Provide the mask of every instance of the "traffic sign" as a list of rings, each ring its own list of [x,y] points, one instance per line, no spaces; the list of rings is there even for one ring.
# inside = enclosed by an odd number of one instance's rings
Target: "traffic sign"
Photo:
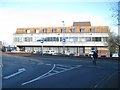
[[[44,43],[44,40],[40,40],[41,43]]]
[[[65,42],[66,42],[66,39],[64,37],[62,41]]]

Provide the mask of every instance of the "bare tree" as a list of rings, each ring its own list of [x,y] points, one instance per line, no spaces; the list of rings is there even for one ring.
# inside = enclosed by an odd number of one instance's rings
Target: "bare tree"
[[[118,26],[118,34],[115,38],[113,35],[112,40],[111,44],[112,42],[115,43],[119,48],[119,56],[120,54],[120,0],[117,2],[112,2],[114,3],[110,6],[112,6],[110,10],[112,11],[112,16],[111,14],[113,21],[114,25],[117,26]],[[113,39],[113,37],[114,37],[114,38]]]
[[[117,44],[115,42],[118,41],[118,37],[114,32],[110,32],[108,41],[108,45],[110,53],[111,54],[115,52],[118,52],[118,48],[119,48]],[[115,41],[115,40],[116,40],[117,41]]]

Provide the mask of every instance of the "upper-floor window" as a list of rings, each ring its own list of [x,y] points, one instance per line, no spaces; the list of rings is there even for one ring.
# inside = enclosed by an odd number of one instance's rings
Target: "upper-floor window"
[[[30,33],[30,30],[26,30],[26,33]]]
[[[85,37],[86,42],[90,42],[91,41],[91,37]]]
[[[101,42],[101,37],[92,37],[92,41]]]
[[[52,33],[56,33],[58,31],[56,29],[52,29]]]
[[[109,37],[103,37],[102,40],[103,42],[107,42],[108,38]]]
[[[22,37],[15,37],[14,40],[14,42],[22,42]]]
[[[82,28],[81,27],[80,32],[84,33],[85,32],[85,28]]]
[[[32,40],[32,37],[24,37],[24,41],[27,42],[32,42],[33,38]]]
[[[90,32],[95,32],[95,28],[90,28]]]
[[[75,33],[75,28],[72,28],[70,29],[71,33]]]
[[[49,31],[47,29],[43,29],[43,33],[47,33]]]
[[[62,28],[64,29],[61,29],[61,33],[66,33],[66,28]]]
[[[39,30],[35,30],[35,33],[39,33]]]

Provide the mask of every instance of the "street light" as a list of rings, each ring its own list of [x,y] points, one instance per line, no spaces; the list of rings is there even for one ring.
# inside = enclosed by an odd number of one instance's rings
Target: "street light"
[[[44,39],[41,39],[40,41],[42,45],[41,51],[43,56],[43,47]]]
[[[64,34],[65,29],[65,25],[64,21],[62,21],[63,25],[63,36],[62,40],[63,44],[63,54],[65,57],[65,42],[66,40]]]

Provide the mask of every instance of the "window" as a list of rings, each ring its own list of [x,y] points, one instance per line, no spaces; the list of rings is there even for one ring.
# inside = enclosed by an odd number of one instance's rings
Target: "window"
[[[64,38],[60,37],[60,41],[64,40],[62,39]]]
[[[101,41],[106,42],[108,39],[108,37],[103,37],[103,40]]]
[[[47,33],[48,32],[46,28],[45,30],[44,28],[43,33]]]
[[[100,42],[101,41],[101,37],[92,37],[92,41]]]
[[[66,33],[66,28],[62,29],[61,28],[61,33]]]
[[[80,32],[84,33],[85,32],[85,28],[82,28],[81,27]]]
[[[58,31],[56,29],[52,29],[52,33],[56,33]]]
[[[25,37],[24,40],[26,42],[32,42],[32,37]]]
[[[70,42],[77,42],[78,41],[78,37],[71,37],[69,38]]]
[[[70,29],[71,33],[75,33],[75,28],[72,28]]]
[[[52,41],[59,41],[59,37],[47,37],[46,36],[45,41],[51,42]]]
[[[101,41],[101,37],[96,37],[96,41],[99,42]]]
[[[59,38],[57,37],[52,37],[52,41],[59,41]]]
[[[95,32],[95,28],[90,28],[90,32],[93,32],[91,33]]]
[[[91,41],[91,37],[87,37],[85,38],[87,43],[88,40],[88,42]]]
[[[63,42],[64,39],[66,43],[67,40],[68,42],[68,37],[60,37],[60,41]]]
[[[77,41],[81,42],[85,42],[85,40],[86,42],[85,37],[79,37],[79,40]]]
[[[52,41],[52,37],[48,37],[48,41]]]
[[[14,42],[22,42],[22,37],[15,37],[14,40]]]
[[[49,39],[49,37],[47,37],[43,40],[46,41],[50,40]]]
[[[30,33],[30,30],[26,30],[26,33]]]
[[[39,33],[39,30],[35,30],[35,33]]]

